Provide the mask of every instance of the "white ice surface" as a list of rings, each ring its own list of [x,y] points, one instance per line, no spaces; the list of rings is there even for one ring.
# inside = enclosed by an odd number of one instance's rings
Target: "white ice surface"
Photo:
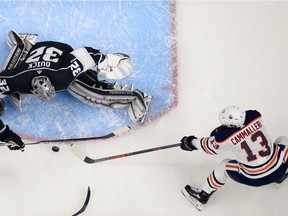
[[[101,142],[83,144],[80,148],[94,158],[149,148],[178,142],[183,135],[194,134],[200,137],[209,134],[212,129],[218,125],[217,115],[222,108],[228,105],[237,104],[246,109],[258,109],[263,115],[266,126],[273,138],[287,134],[287,98],[288,88],[287,84],[288,58],[288,2],[196,2],[178,1],[177,6],[178,80],[178,106],[156,121],[149,125],[120,137]],[[210,216],[250,216],[287,215],[287,196],[288,183],[286,182],[278,189],[271,185],[260,188],[252,188],[228,181],[223,189],[219,190],[211,199],[203,212],[198,212],[182,195],[180,191],[187,184],[201,184],[207,176],[226,155],[210,157],[200,152],[184,152],[177,148],[118,159],[96,164],[87,165],[74,156],[68,144],[61,144],[59,153],[51,152],[51,144],[27,146],[26,152],[11,152],[7,149],[0,151],[0,216],[66,216],[77,212],[83,204],[88,186],[91,187],[92,194],[90,202],[83,216],[177,216],[189,216],[193,215]]]

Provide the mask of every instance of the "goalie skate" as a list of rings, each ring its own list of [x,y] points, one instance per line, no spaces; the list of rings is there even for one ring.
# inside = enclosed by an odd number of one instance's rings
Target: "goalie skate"
[[[191,189],[196,196],[198,194],[202,191],[200,190],[202,189],[198,188],[191,187],[188,185],[182,190],[182,193],[188,200],[189,201],[200,211],[202,211],[204,206],[203,203],[202,203],[195,198],[195,197],[190,194],[191,192],[189,194],[189,192]],[[188,187],[190,187],[190,188],[188,191],[187,188]]]

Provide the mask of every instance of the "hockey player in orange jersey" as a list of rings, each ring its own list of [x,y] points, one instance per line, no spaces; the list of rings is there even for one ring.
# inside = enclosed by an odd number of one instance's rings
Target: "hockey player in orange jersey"
[[[201,188],[194,187],[187,185],[182,191],[185,197],[199,210],[203,210],[203,206],[207,203],[212,194],[218,189],[224,186],[228,178],[230,178],[239,183],[255,187],[266,185],[274,182],[279,183],[283,182],[286,178],[288,172],[287,168],[288,164],[287,160],[288,156],[288,137],[284,136],[280,136],[273,142],[269,136],[262,120],[262,115],[256,110],[249,110],[245,111],[237,106],[230,106],[221,111],[219,115],[221,126],[212,131],[210,136],[198,139],[194,136],[186,136],[181,139],[181,149],[188,151],[201,150],[210,155],[216,155],[229,150],[234,153],[236,159],[224,159],[208,177]]]

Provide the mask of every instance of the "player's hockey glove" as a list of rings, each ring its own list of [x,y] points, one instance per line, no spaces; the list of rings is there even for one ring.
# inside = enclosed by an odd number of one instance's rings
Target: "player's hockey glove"
[[[193,144],[193,142],[192,144],[193,139],[197,139],[197,137],[193,136],[184,136],[181,140],[181,144],[180,146],[182,150],[189,151],[198,150]]]
[[[25,145],[20,137],[15,133],[6,125],[6,127],[4,131],[0,134],[0,140],[7,143],[7,147],[11,150],[19,150],[24,151]]]
[[[127,77],[131,74],[133,66],[132,64],[131,57],[126,54],[120,53],[116,53],[114,54],[106,54],[106,56],[104,60],[98,64],[98,76],[102,78],[114,79],[119,80],[123,79]]]

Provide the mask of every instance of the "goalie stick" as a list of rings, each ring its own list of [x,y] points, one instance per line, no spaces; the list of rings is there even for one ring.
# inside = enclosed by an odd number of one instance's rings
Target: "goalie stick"
[[[88,204],[90,199],[91,193],[90,187],[88,186],[87,194],[84,204],[80,210],[71,216],[77,216],[84,212]]]
[[[129,131],[132,128],[129,126],[125,126],[112,132],[102,136],[87,137],[81,138],[61,139],[48,140],[36,141],[38,142],[25,143],[25,145],[31,145],[43,143],[45,144],[49,143],[66,142],[73,142],[84,141],[88,141],[102,139],[107,139],[112,137],[117,136],[124,133]],[[0,145],[7,144],[2,142],[1,142]]]
[[[178,147],[182,144],[180,143],[176,143],[178,144],[173,144],[147,149],[122,154],[111,156],[95,159],[93,159],[84,154],[75,144],[71,144],[71,148],[73,153],[80,159],[85,162],[89,164],[102,162],[104,161],[116,159],[122,158],[139,154],[141,154],[156,151],[171,148]]]

